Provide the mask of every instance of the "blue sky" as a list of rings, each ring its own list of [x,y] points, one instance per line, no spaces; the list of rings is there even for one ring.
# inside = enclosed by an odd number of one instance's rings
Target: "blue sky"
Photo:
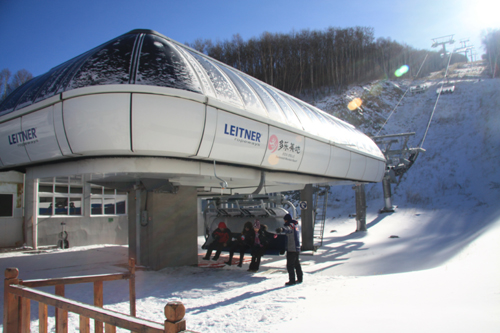
[[[468,39],[475,46],[478,59],[483,52],[481,45],[481,33],[487,30],[500,28],[499,16],[500,0],[402,0],[398,1],[378,0],[357,0],[345,1],[309,0],[305,1],[291,0],[154,0],[150,1],[114,0],[0,0],[0,69],[7,68],[13,73],[20,69],[27,69],[35,76],[43,74],[53,67],[121,34],[137,28],[152,29],[182,43],[191,42],[198,38],[217,40],[231,39],[233,35],[239,33],[244,40],[259,36],[265,31],[273,33],[287,33],[304,29],[323,30],[331,26],[343,28],[361,26],[374,28],[375,36],[389,38],[416,48],[431,49],[432,38],[454,34],[457,41],[453,47],[458,47],[460,39]]]

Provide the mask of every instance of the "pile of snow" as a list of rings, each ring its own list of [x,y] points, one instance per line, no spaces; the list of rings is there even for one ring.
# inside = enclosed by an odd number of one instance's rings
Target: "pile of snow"
[[[259,273],[247,273],[248,263],[239,268],[234,266],[219,268],[189,267],[168,268],[160,271],[137,271],[138,317],[163,323],[163,307],[170,300],[180,300],[186,305],[187,329],[202,332],[301,332],[313,329],[356,332],[498,332],[500,328],[500,233],[499,209],[500,189],[499,151],[500,137],[500,81],[482,77],[481,70],[470,64],[461,68],[460,75],[451,78],[456,88],[454,93],[440,97],[424,146],[425,151],[393,190],[393,204],[397,206],[396,213],[379,215],[378,210],[383,207],[382,184],[367,185],[367,232],[354,232],[357,223],[350,215],[355,212],[354,192],[350,186],[332,187],[329,201],[324,245],[317,253],[302,253],[301,260],[305,275],[303,284],[286,288],[285,257],[264,257]],[[6,253],[0,255],[1,268],[18,267],[24,279],[107,273],[124,271],[128,248],[119,246],[104,246],[45,251],[37,254],[23,253]],[[316,103],[319,107],[336,105],[353,97],[364,98],[363,110],[354,111],[368,133],[377,132],[411,83],[407,81],[379,82],[349,91],[347,96],[331,96]],[[380,134],[415,132],[411,145],[416,147],[422,138],[431,112],[436,102],[436,87],[441,83],[440,79],[420,80],[430,88],[421,94],[407,94]],[[104,284],[105,308],[128,313],[128,285],[126,281],[113,281]],[[92,303],[92,285],[67,286],[66,295],[71,298]],[[32,304],[32,330],[38,329],[36,304]],[[70,331],[77,331],[78,318],[70,315]],[[50,321],[52,331],[54,323],[52,311]],[[204,252],[199,248],[200,264]]]

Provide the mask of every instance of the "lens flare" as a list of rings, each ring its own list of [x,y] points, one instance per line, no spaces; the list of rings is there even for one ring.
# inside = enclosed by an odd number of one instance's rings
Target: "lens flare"
[[[275,154],[271,154],[268,159],[268,163],[271,165],[277,165],[279,162],[280,161],[279,157]]]
[[[398,69],[395,71],[395,76],[398,77],[402,76],[403,75],[408,72],[409,68],[409,67],[410,66],[404,65],[402,66]]]
[[[362,105],[362,100],[359,98],[354,98],[348,105],[348,109],[352,111],[356,110],[358,108]]]

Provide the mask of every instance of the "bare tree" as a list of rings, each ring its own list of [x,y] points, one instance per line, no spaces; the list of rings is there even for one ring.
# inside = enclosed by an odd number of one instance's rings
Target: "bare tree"
[[[500,56],[500,29],[496,29],[498,30],[489,31],[487,35],[483,38],[482,42],[486,49],[486,53],[485,56],[490,65],[491,73],[493,78],[499,76]]]
[[[22,70],[17,71],[12,78],[12,82],[10,83],[11,91],[15,90],[18,87],[27,82],[33,78],[33,75],[25,69],[20,69]]]
[[[8,87],[11,74],[10,70],[5,68],[0,73],[0,101],[3,101],[7,95],[9,91],[9,87]]]

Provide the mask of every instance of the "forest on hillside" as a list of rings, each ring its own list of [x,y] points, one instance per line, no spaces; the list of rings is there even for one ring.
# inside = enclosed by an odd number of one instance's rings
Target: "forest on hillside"
[[[443,69],[448,62],[448,58],[441,56],[439,52],[432,52],[425,50],[418,50],[387,38],[375,39],[373,27],[335,28],[331,27],[323,31],[305,29],[299,32],[281,33],[264,32],[260,37],[244,41],[238,33],[231,40],[217,41],[198,39],[191,43],[185,43],[196,50],[242,71],[283,91],[298,96],[307,93],[341,91],[349,85],[378,79],[393,78],[397,69],[404,65],[409,67],[408,75],[413,78],[421,68],[419,76]],[[465,55],[453,54],[451,63],[466,61]]]
[[[394,78],[399,68],[404,65],[409,66],[405,77],[414,78],[417,74],[422,77],[445,68],[450,59],[450,64],[467,61],[465,55],[454,53],[451,59],[442,56],[439,51],[418,50],[410,46],[394,41],[389,38],[375,38],[373,27],[335,28],[331,27],[322,31],[305,29],[299,32],[281,33],[264,32],[260,37],[254,37],[244,41],[239,34],[235,34],[231,40],[217,41],[198,39],[191,43],[185,44],[198,51],[240,70],[285,92],[300,97],[307,95],[314,97],[318,94],[340,92],[352,84],[357,84],[375,80]],[[481,56],[488,62],[492,77],[498,77],[500,64],[500,30],[491,30],[482,39],[486,53]],[[10,93],[33,77],[26,69],[19,70],[12,75],[10,69],[4,68],[0,73],[0,103]]]

